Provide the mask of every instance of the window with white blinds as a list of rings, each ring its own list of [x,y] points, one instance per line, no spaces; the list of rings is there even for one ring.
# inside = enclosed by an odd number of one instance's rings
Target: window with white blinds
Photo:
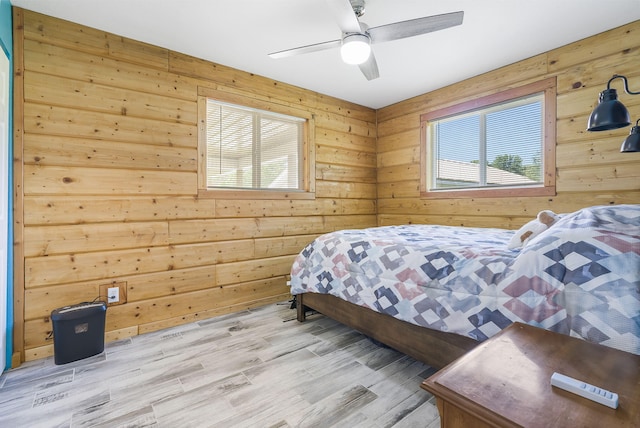
[[[304,185],[303,171],[304,124],[307,119],[206,99],[206,187],[213,189],[296,190],[302,190]]]
[[[555,96],[555,78],[531,84],[421,115],[422,129],[422,165],[421,195],[428,197],[549,195],[555,193],[555,123],[556,119]]]
[[[460,188],[540,185],[542,180],[543,104],[543,94],[537,94],[526,98],[495,105],[476,111],[433,121],[429,127],[433,151],[430,182],[431,190]]]

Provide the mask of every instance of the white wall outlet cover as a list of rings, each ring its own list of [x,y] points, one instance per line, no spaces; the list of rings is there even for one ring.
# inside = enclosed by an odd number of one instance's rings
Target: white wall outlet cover
[[[119,288],[117,287],[111,287],[109,288],[108,289],[108,303],[115,303],[119,301]]]

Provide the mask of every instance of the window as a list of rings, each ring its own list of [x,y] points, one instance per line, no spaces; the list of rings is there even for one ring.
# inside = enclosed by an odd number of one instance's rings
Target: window
[[[312,119],[308,113],[247,97],[230,96],[210,88],[202,91],[199,103],[200,134],[199,139],[199,194],[214,196],[216,192],[224,192],[224,197],[275,198],[281,197],[296,198],[295,194],[310,193],[313,189],[312,181],[307,177],[310,170],[310,152],[309,130]]]
[[[530,196],[555,194],[555,78],[536,83],[422,115],[422,171],[421,188],[423,197]]]

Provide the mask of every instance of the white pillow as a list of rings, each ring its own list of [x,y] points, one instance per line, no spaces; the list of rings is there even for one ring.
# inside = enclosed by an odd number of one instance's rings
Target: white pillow
[[[512,237],[508,245],[509,250],[523,247],[532,239],[552,226],[561,217],[549,210],[544,210],[539,212],[536,219],[532,220],[520,228]]]

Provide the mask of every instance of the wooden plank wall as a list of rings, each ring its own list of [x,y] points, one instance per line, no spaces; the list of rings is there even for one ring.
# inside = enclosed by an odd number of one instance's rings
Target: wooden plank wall
[[[294,256],[319,233],[344,228],[376,225],[376,111],[174,52],[24,10],[14,8],[16,123],[15,141],[16,201],[16,314],[14,363],[52,355],[50,311],[58,307],[96,299],[101,284],[127,281],[127,303],[107,309],[107,342],[207,317],[289,298],[286,281]],[[197,198],[197,86],[247,94],[307,110],[315,116],[316,200],[245,200],[201,199]]]
[[[516,228],[533,218],[540,210],[550,209],[556,212],[571,212],[586,206],[618,203],[640,203],[640,153],[619,153],[620,145],[630,131],[630,127],[609,132],[589,133],[585,130],[589,114],[596,105],[598,94],[606,88],[607,81],[615,74],[627,75],[631,91],[640,91],[640,20],[627,25],[464,81],[378,110],[378,221],[380,225],[414,223]],[[420,175],[420,114],[471,99],[553,76],[557,76],[557,196],[528,198],[421,199],[419,195]],[[619,98],[629,109],[634,123],[640,116],[640,96],[631,96],[624,93],[622,80],[618,79],[611,85],[618,90]]]

